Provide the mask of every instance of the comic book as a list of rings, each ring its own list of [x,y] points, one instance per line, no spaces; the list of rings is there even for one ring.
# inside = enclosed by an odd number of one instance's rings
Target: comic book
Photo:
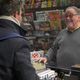
[[[52,7],[52,2],[53,1],[49,0],[47,2],[47,7]]]
[[[31,8],[35,8],[35,0],[31,0]]]
[[[57,6],[61,6],[62,4],[62,0],[56,0],[56,2]]]
[[[41,8],[41,0],[35,0],[35,8]]]
[[[68,4],[68,0],[62,0],[62,6],[67,6]]]
[[[31,1],[33,0],[26,0],[25,3],[25,8],[27,9],[31,9]]]
[[[47,5],[47,1],[45,0],[41,2],[41,8],[47,8],[48,6]]]
[[[40,12],[36,12],[36,19],[40,21],[44,21],[43,20],[45,21],[46,20],[45,11],[38,11]]]
[[[52,0],[52,7],[56,7],[56,5],[57,7],[56,0]]]
[[[30,13],[26,13],[25,16],[28,22],[30,22],[34,20],[34,17],[32,12]]]
[[[46,31],[50,30],[50,25],[49,21],[34,21],[35,29],[38,30]]]
[[[51,31],[52,30],[60,30],[61,28],[61,16],[59,10],[54,10],[52,11],[48,11],[48,18],[50,22]]]

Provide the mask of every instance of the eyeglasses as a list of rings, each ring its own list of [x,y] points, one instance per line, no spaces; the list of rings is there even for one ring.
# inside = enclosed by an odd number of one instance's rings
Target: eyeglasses
[[[65,13],[64,17],[66,18],[70,17],[68,18],[74,18],[72,17],[80,14],[75,14],[69,13]]]

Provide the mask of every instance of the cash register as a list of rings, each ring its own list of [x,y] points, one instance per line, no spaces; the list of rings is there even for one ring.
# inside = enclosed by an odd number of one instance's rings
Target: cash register
[[[74,80],[69,78],[72,76],[72,75],[78,78],[75,80],[80,80],[80,64],[77,64],[72,66],[70,67],[72,68],[68,69],[54,66],[48,66],[48,69],[49,67],[52,71],[53,70],[58,73],[57,78],[59,78],[59,80]]]

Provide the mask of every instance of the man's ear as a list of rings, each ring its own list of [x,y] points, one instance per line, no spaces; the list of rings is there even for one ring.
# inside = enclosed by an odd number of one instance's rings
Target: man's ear
[[[15,18],[18,19],[19,19],[19,12],[17,10],[14,15]]]
[[[14,17],[17,17],[18,13],[18,12],[17,10],[14,14]]]

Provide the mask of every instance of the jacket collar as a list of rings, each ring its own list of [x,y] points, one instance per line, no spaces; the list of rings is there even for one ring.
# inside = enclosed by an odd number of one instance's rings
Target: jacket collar
[[[0,19],[6,19],[12,21],[18,25],[20,26],[20,23],[15,17],[11,16],[0,16]]]
[[[10,21],[10,23],[7,24],[13,27],[13,23],[14,23],[14,24],[16,28],[15,29],[18,30],[19,33],[23,36],[25,36],[26,35],[26,30],[23,29],[22,27],[20,27],[20,22],[16,18],[12,16],[0,16],[0,20],[2,20],[2,21],[5,20],[5,22]],[[7,26],[7,25],[4,25],[4,26]],[[14,22],[12,23],[12,22]]]

